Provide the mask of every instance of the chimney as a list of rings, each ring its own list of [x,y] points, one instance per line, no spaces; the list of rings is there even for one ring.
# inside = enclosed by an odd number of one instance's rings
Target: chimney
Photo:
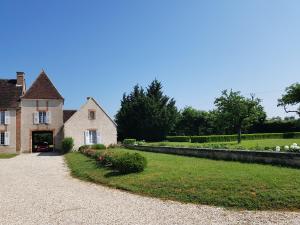
[[[25,77],[25,73],[23,72],[16,72],[17,76],[17,84],[15,85],[20,86],[22,86],[23,90],[23,94],[24,94],[26,90]]]

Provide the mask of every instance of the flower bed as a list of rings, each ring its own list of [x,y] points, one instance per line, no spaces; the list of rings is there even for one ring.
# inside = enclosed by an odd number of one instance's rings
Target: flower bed
[[[83,154],[87,156],[95,159],[99,164],[99,166],[106,167],[116,171],[120,173],[121,174],[125,174],[142,172],[145,168],[147,164],[146,158],[142,156],[138,153],[118,152],[116,152],[112,150],[98,150],[90,148],[85,146],[80,148],[79,151]]]

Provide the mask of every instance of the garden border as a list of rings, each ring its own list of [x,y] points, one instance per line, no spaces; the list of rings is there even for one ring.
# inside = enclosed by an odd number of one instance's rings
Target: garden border
[[[273,152],[259,151],[237,150],[218,149],[200,148],[176,147],[169,147],[161,146],[161,147],[134,145],[125,145],[126,148],[134,150],[138,150],[150,152],[162,153],[171,154],[194,157],[205,158],[220,160],[236,161],[252,163],[259,163],[280,165],[292,167],[300,168],[300,153],[284,152]]]

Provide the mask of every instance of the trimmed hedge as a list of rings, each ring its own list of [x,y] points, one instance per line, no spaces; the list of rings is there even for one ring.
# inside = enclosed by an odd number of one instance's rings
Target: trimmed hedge
[[[123,142],[124,145],[134,145],[136,143],[136,139],[124,139]]]
[[[124,153],[122,154],[118,154],[114,157],[113,155],[112,160],[112,168],[120,172],[118,173],[125,174],[142,172],[146,166],[147,162],[145,157],[138,153]]]
[[[171,142],[188,142],[197,143],[216,142],[227,142],[236,141],[237,139],[237,135],[211,135],[209,136],[169,136],[168,135],[167,140]],[[242,134],[242,140],[250,140],[269,139],[279,139],[296,138],[300,138],[300,132],[290,132],[288,133],[267,133],[247,134]]]
[[[191,137],[189,136],[167,136],[166,139],[167,141],[174,142],[191,142]]]

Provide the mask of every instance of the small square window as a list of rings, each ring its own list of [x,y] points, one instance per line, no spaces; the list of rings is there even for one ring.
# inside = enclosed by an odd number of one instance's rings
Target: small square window
[[[97,113],[93,110],[89,110],[89,119],[91,120],[95,120],[96,114]]]

